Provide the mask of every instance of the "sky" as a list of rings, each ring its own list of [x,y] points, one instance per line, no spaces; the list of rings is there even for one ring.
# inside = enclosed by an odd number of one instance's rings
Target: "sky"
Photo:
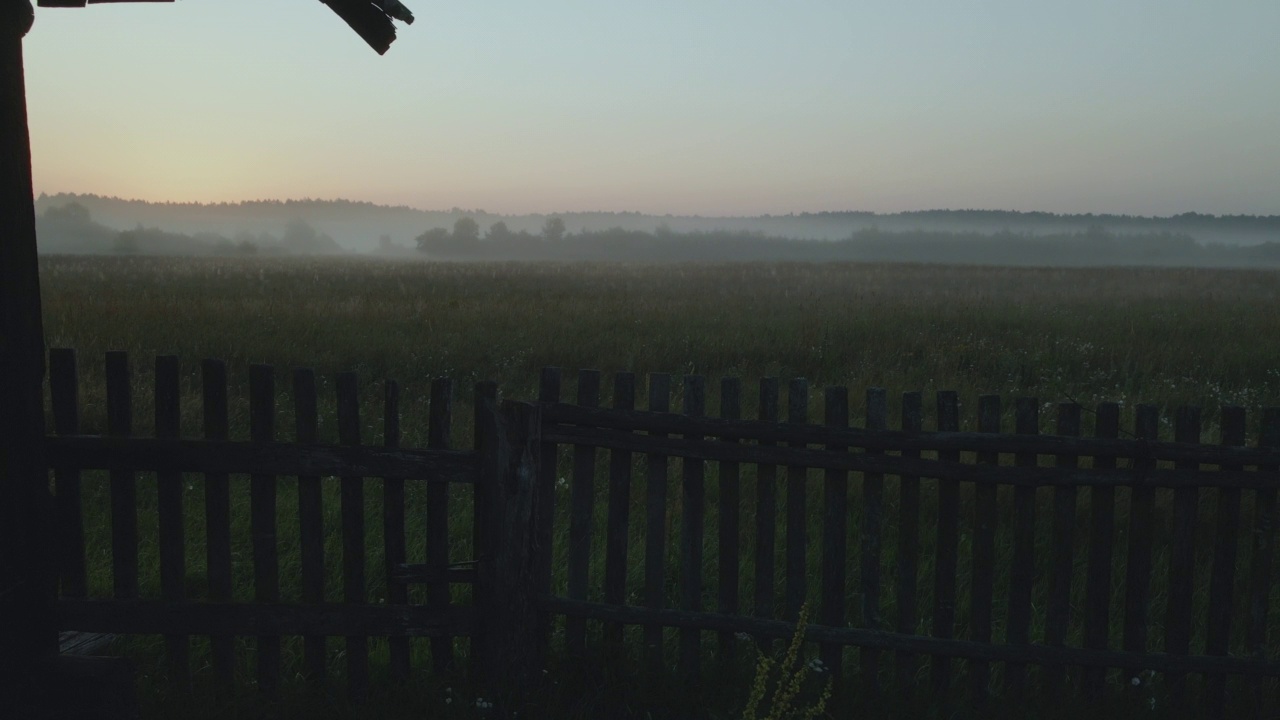
[[[664,214],[749,215],[836,210],[896,211],[969,208],[1166,215],[1192,211],[1219,214],[1280,214],[1280,6],[1273,0],[1077,0],[1051,3],[1020,0],[643,0],[567,0],[458,2],[403,0],[418,18],[381,57],[318,0],[179,0],[171,3],[105,4],[76,9],[40,8],[24,48],[36,191],[98,194],[157,201],[221,201],[337,197],[430,209],[457,207],[509,214],[601,210]]]

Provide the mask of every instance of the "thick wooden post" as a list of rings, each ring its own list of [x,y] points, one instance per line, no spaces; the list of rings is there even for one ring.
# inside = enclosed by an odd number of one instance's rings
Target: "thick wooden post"
[[[540,411],[536,405],[506,401],[498,412],[494,395],[488,395],[476,410],[478,418],[477,450],[481,458],[482,472],[477,495],[477,522],[481,523],[477,595],[480,615],[476,638],[481,682],[498,701],[518,708],[542,667],[538,590],[543,548],[535,516],[538,488],[536,482],[540,451]]]
[[[21,40],[32,23],[33,13],[29,0],[4,0],[0,5],[0,678],[13,679],[36,658],[56,653],[57,631],[52,615],[56,565],[51,503],[42,450],[44,427],[42,388],[44,373],[44,347],[41,318],[30,151]]]

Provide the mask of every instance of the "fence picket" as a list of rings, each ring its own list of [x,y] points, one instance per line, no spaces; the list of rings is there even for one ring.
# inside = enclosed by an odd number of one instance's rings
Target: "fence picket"
[[[1051,545],[1045,627],[1045,644],[1056,647],[1064,646],[1071,616],[1071,590],[1074,573],[1073,547],[1078,497],[1078,489],[1074,486],[1059,486],[1054,488],[1051,535]],[[1075,437],[1080,435],[1081,407],[1074,403],[1060,403],[1057,409],[1057,436]],[[1042,672],[1046,696],[1053,699],[1060,698],[1066,671],[1065,667],[1045,667]],[[1078,459],[1075,455],[1059,454],[1055,461],[1056,467],[1071,468],[1077,466]]]
[[[608,503],[604,592],[605,602],[621,605],[626,603],[627,549],[629,538],[629,518],[631,486],[632,452],[614,449],[609,454]],[[613,408],[624,410],[635,410],[635,376],[630,373],[617,373],[614,379]],[[604,639],[614,652],[620,653],[623,640],[623,624],[611,623],[604,627]]]
[[[185,600],[185,546],[183,512],[183,479],[179,472],[159,472],[157,476],[157,507],[162,597],[167,601],[178,602]],[[176,440],[180,437],[180,394],[179,361],[176,356],[160,356],[155,359],[154,418],[156,438]],[[189,661],[189,638],[185,635],[168,635],[165,639],[170,681],[181,688],[190,684]]]
[[[974,522],[972,554],[971,640],[982,643],[990,643],[992,632],[992,607],[995,573],[996,526],[998,521],[997,486],[983,483],[974,487]],[[978,417],[978,431],[982,433],[1000,433],[1001,398],[996,395],[984,395],[979,398]],[[973,659],[969,664],[970,691],[975,708],[984,707],[987,698],[990,675],[989,663]],[[981,452],[976,457],[978,464],[999,465],[999,452]]]
[[[1125,651],[1142,653],[1147,651],[1149,590],[1152,563],[1150,546],[1153,532],[1154,489],[1148,486],[1135,486],[1131,491],[1125,586],[1125,615],[1122,646]],[[1137,405],[1135,421],[1135,435],[1141,440],[1154,441],[1158,439],[1158,410],[1154,405]],[[1153,460],[1134,458],[1132,464],[1135,477],[1156,467]]]
[[[664,607],[664,566],[667,530],[668,458],[661,454],[651,453],[647,455],[646,480],[645,606],[658,611]],[[659,622],[645,624],[644,637],[647,667],[654,674],[664,669],[663,648],[663,627]],[[654,412],[667,412],[670,407],[670,376],[664,373],[649,374],[648,409]],[[652,437],[665,437],[665,433],[653,433]]]
[[[550,596],[553,591],[553,559],[555,555],[554,540],[559,444],[543,442],[539,453],[538,484],[534,522],[540,550],[538,561],[539,593]],[[560,401],[562,380],[562,369],[557,367],[544,367],[540,373],[538,401],[542,403],[556,403]],[[541,644],[539,651],[545,656],[551,636],[552,617],[550,613],[543,613],[539,635]]]
[[[358,476],[345,476],[340,479],[343,557],[343,598],[346,605],[362,605],[366,603],[366,563],[364,479]],[[356,373],[346,372],[338,374],[336,383],[339,443],[348,446],[359,446],[361,442],[358,387]],[[345,636],[349,694],[357,701],[363,700],[367,693],[369,677],[367,635],[354,633]]]
[[[428,567],[437,573],[437,578],[426,585],[427,608],[442,611],[450,606],[450,589],[447,576],[450,561],[449,546],[449,488],[444,482],[430,482],[426,489],[426,560]],[[453,381],[448,378],[436,378],[431,385],[428,426],[428,448],[441,450],[450,448],[454,391]],[[433,668],[442,675],[455,667],[453,639],[446,635],[431,638],[431,653]]]
[[[569,544],[568,553],[568,598],[575,600],[587,600],[588,592],[594,501],[596,448],[588,445],[575,445],[573,451],[573,469],[571,481]],[[601,373],[597,370],[580,370],[578,377],[577,404],[582,407],[593,408],[599,406]],[[567,618],[566,623],[566,646],[571,657],[584,658],[586,650],[586,621],[581,618]]]
[[[227,473],[205,473],[205,502],[207,535],[206,560],[209,599],[214,602],[229,602],[232,597],[232,567],[230,489]],[[226,366],[222,360],[207,359],[202,362],[202,411],[205,440],[224,441],[228,439],[229,431]],[[210,637],[213,666],[220,693],[230,693],[234,671],[233,637],[219,633]]]
[[[1014,487],[1013,554],[1010,578],[1008,621],[1006,641],[1009,645],[1024,646],[1030,644],[1030,625],[1032,609],[1032,596],[1035,579],[1035,504],[1036,488],[1027,486]],[[1024,397],[1016,399],[1015,416],[1015,432],[1022,435],[1039,435],[1039,399]],[[1010,698],[1018,703],[1025,698],[1027,677],[1025,664],[1020,662],[1006,663],[1006,681]],[[1034,467],[1039,463],[1036,453],[1023,453],[1015,454],[1015,464],[1020,467]]]
[[[718,611],[725,614],[736,615],[740,613],[739,592],[740,487],[740,468],[737,462],[724,461],[719,464],[718,507]],[[723,378],[721,384],[721,397],[720,414],[722,418],[735,420],[741,417],[740,397],[741,384],[738,378]],[[721,658],[730,658],[735,655],[736,641],[733,632],[722,632],[719,637]]]
[[[1115,518],[1115,488],[1095,486],[1089,490],[1090,513],[1088,558],[1084,620],[1084,648],[1098,650],[1107,650],[1110,631],[1110,610]],[[1101,403],[1096,410],[1095,437],[1102,439],[1116,439],[1119,434],[1120,413],[1117,403]],[[1084,673],[1083,690],[1086,698],[1095,703],[1102,699],[1107,673],[1103,668],[1087,668]],[[1093,468],[1114,469],[1118,465],[1115,456],[1098,455],[1093,457]]]
[[[953,637],[956,603],[959,503],[959,481],[938,479],[938,510],[935,573],[933,637],[948,639]],[[937,395],[937,430],[944,432],[956,432],[959,427],[958,396],[954,391],[939,391]],[[951,686],[951,658],[935,655],[932,660],[931,672],[934,695],[941,702],[947,697]],[[937,456],[941,462],[959,463],[959,451],[940,451]]]
[[[261,603],[279,603],[279,572],[276,536],[276,480],[274,476],[254,473],[251,477],[251,530],[254,576],[255,601]],[[274,438],[275,403],[274,382],[274,369],[268,365],[251,365],[250,370],[250,436],[254,442],[271,442]],[[259,688],[269,694],[276,693],[279,685],[281,651],[279,635],[258,635],[257,674]]]
[[[298,476],[298,501],[301,583],[301,599],[304,604],[319,604],[324,602],[324,586],[325,564],[322,482],[320,476]],[[313,370],[299,367],[293,374],[293,391],[295,407],[295,439],[300,444],[313,444],[318,442],[318,422],[316,385]],[[322,683],[326,675],[326,638],[322,635],[309,635],[304,637],[304,672],[311,683]]]
[[[915,635],[918,625],[917,592],[919,565],[920,478],[903,474],[899,479],[899,529],[897,553],[897,597],[898,613],[896,627],[900,634]],[[908,392],[902,395],[901,429],[906,432],[921,432],[923,428],[922,393]],[[906,694],[914,688],[917,662],[915,654],[901,650],[895,657],[895,681],[901,693]],[[919,458],[920,451],[902,451],[902,457]]]
[[[1272,581],[1272,568],[1275,552],[1277,488],[1273,487],[1256,491],[1254,510],[1252,560],[1250,569],[1248,622],[1249,634],[1248,653],[1261,660],[1269,656],[1268,627],[1269,604]],[[1264,409],[1258,440],[1259,448],[1280,449],[1280,408],[1272,407]],[[1251,692],[1255,713],[1261,714],[1264,709],[1274,707],[1274,699],[1264,696],[1267,684],[1256,679],[1252,681]],[[1280,472],[1280,465],[1259,465],[1258,471]]]
[[[757,464],[756,469],[756,483],[755,594],[752,611],[757,618],[775,618],[775,571],[777,504],[777,465]],[[761,378],[758,388],[758,417],[762,422],[779,422],[779,383],[777,378]],[[770,441],[760,441],[761,446],[772,445]]]
[[[863,512],[860,537],[862,605],[862,623],[864,627],[880,629],[882,624],[880,611],[884,477],[881,473],[865,473],[863,477]],[[879,669],[880,652],[876,649],[866,648],[861,651],[860,661],[864,690],[870,703],[878,703],[880,696]],[[887,430],[887,394],[884,388],[868,388],[866,392],[866,429],[872,431]],[[882,454],[879,450],[869,452],[875,455]]]
[[[118,599],[134,599],[138,597],[138,544],[136,475],[133,471],[115,469],[110,472],[112,559],[114,597]],[[106,354],[106,370],[108,433],[113,437],[129,437],[132,433],[132,395],[130,367],[126,353],[114,351]]]
[[[1215,523],[1216,534],[1211,578],[1206,639],[1206,654],[1212,656],[1224,656],[1228,654],[1230,644],[1237,552],[1240,528],[1241,494],[1239,488],[1221,488],[1217,490],[1218,499]],[[1245,443],[1245,408],[1229,406],[1221,409],[1221,445],[1242,447]],[[1210,716],[1223,717],[1225,712],[1226,690],[1226,674],[1214,674],[1207,677],[1205,707]],[[1222,464],[1220,470],[1243,470],[1239,465]]]
[[[55,469],[55,477],[60,569],[60,596],[70,598],[83,598],[87,596],[86,554],[82,502],[81,471],[77,469]],[[49,382],[55,432],[61,436],[78,435],[80,422],[79,387],[76,352],[71,349],[52,349],[49,360]]]
[[[682,608],[688,611],[700,611],[703,586],[702,570],[705,511],[704,461],[685,457],[682,464],[682,517],[680,543],[681,570],[680,577]],[[682,628],[680,635],[680,668],[687,678],[696,678],[700,672],[700,631],[696,628]],[[705,379],[700,376],[684,376],[683,414],[690,417],[701,417],[705,415]],[[686,439],[701,440],[701,436],[686,436]]]
[[[1195,549],[1194,542],[1198,502],[1198,489],[1193,487],[1178,487],[1174,493],[1167,609],[1165,620],[1165,652],[1180,655],[1189,655],[1192,627],[1192,595],[1195,577]],[[1195,444],[1200,443],[1201,425],[1200,409],[1196,407],[1179,407],[1175,416],[1175,442]],[[1173,673],[1165,677],[1170,689],[1170,704],[1175,713],[1182,713],[1186,687],[1180,674]],[[1199,463],[1182,461],[1176,464],[1177,469],[1198,469]]]
[[[387,589],[386,603],[390,605],[408,605],[408,590],[406,585],[393,579],[397,565],[407,563],[405,503],[404,478],[383,477],[384,577]],[[389,379],[384,382],[384,446],[390,449],[399,448],[401,439],[400,422],[400,388],[398,382]],[[401,636],[390,636],[388,640],[389,668],[392,679],[401,683],[407,680],[410,672],[410,647],[408,638]]]
[[[817,615],[821,623],[833,627],[845,627],[845,617],[847,574],[848,471],[827,469],[824,474],[821,567],[821,604]],[[824,393],[824,421],[827,426],[840,428],[849,427],[848,390],[843,387],[827,387]],[[835,680],[837,700],[841,694],[843,669],[843,646],[827,644],[820,647],[820,658]],[[841,445],[828,445],[827,450],[842,451],[848,449]]]
[[[807,523],[806,502],[808,469],[802,466],[789,466],[787,474],[786,497],[787,506],[786,521],[786,620],[796,620],[806,599],[807,581]],[[806,424],[808,420],[808,381],[802,378],[797,378],[790,381],[788,389],[788,422],[795,424]],[[804,443],[797,443],[796,447],[804,447]]]

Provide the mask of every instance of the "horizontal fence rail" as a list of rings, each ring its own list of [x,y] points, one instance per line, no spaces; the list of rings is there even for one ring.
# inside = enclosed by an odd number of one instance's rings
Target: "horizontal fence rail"
[[[981,709],[995,698],[1103,698],[1156,682],[1168,707],[1194,700],[1212,716],[1230,707],[1275,708],[1280,659],[1276,650],[1276,493],[1280,486],[1280,409],[1263,409],[1250,445],[1243,408],[1224,408],[1213,443],[1203,442],[1204,417],[1187,407],[1162,424],[1156,407],[1041,405],[1036,399],[982,396],[965,417],[956,393],[905,393],[898,402],[874,387],[852,413],[848,390],[766,378],[751,395],[735,377],[711,387],[704,378],[580,371],[570,383],[556,367],[543,370],[536,403],[500,402],[493,382],[476,386],[472,450],[453,449],[453,383],[443,378],[429,385],[424,450],[404,446],[402,387],[386,380],[377,402],[364,397],[353,373],[337,376],[332,398],[321,398],[313,372],[295,369],[284,393],[271,366],[250,367],[244,428],[232,427],[226,366],[215,359],[200,364],[201,438],[181,427],[182,373],[176,357],[155,360],[154,437],[139,437],[133,411],[136,393],[127,355],[112,352],[106,359],[105,435],[86,435],[74,351],[54,350],[49,357],[53,428],[44,450],[57,493],[58,618],[63,630],[163,636],[172,681],[190,680],[193,636],[205,637],[214,676],[226,685],[240,662],[233,638],[253,637],[256,679],[270,693],[282,683],[283,638],[301,636],[300,674],[324,679],[336,637],[343,637],[346,680],[357,698],[369,690],[369,637],[386,637],[390,676],[407,679],[419,636],[438,674],[458,669],[462,637],[471,664],[506,678],[529,677],[559,636],[569,657],[634,658],[651,670],[698,678],[711,658],[727,658],[792,634],[803,605],[811,608],[807,636],[842,697],[918,697]],[[381,416],[381,445],[367,445],[368,416],[371,404]],[[321,427],[336,428],[336,442],[320,442]]]
[[[56,471],[84,470],[153,471],[165,473],[201,472],[306,476],[336,476],[345,475],[474,484],[479,473],[474,453],[449,450],[422,451],[314,444],[305,445],[280,442],[248,442],[81,436],[50,437],[45,444],[47,466]]]

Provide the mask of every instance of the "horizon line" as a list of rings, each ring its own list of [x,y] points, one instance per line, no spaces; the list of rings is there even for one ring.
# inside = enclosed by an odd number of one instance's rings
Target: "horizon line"
[[[142,198],[130,198],[91,192],[60,191],[51,193],[42,189],[34,200],[60,196],[91,197],[119,202],[166,206],[188,206],[199,207],[240,206],[257,204],[346,203],[393,210],[407,210],[415,212],[490,216],[497,217],[553,217],[565,215],[587,215],[591,214],[630,215],[658,218],[718,219],[754,219],[833,215],[866,215],[885,216],[933,213],[1002,213],[1028,215],[1045,215],[1059,217],[1112,217],[1161,220],[1193,216],[1220,218],[1280,218],[1280,214],[1240,213],[1215,214],[1191,210],[1169,215],[1150,215],[1108,212],[1058,212],[1043,210],[1023,210],[1003,208],[949,208],[939,207],[910,210],[884,211],[848,209],[839,210],[795,211],[785,213],[737,214],[680,214],[624,210],[565,210],[549,212],[494,212],[479,208],[429,208],[400,204],[388,204],[342,197],[328,198],[264,198],[229,201],[171,200],[150,200]]]

